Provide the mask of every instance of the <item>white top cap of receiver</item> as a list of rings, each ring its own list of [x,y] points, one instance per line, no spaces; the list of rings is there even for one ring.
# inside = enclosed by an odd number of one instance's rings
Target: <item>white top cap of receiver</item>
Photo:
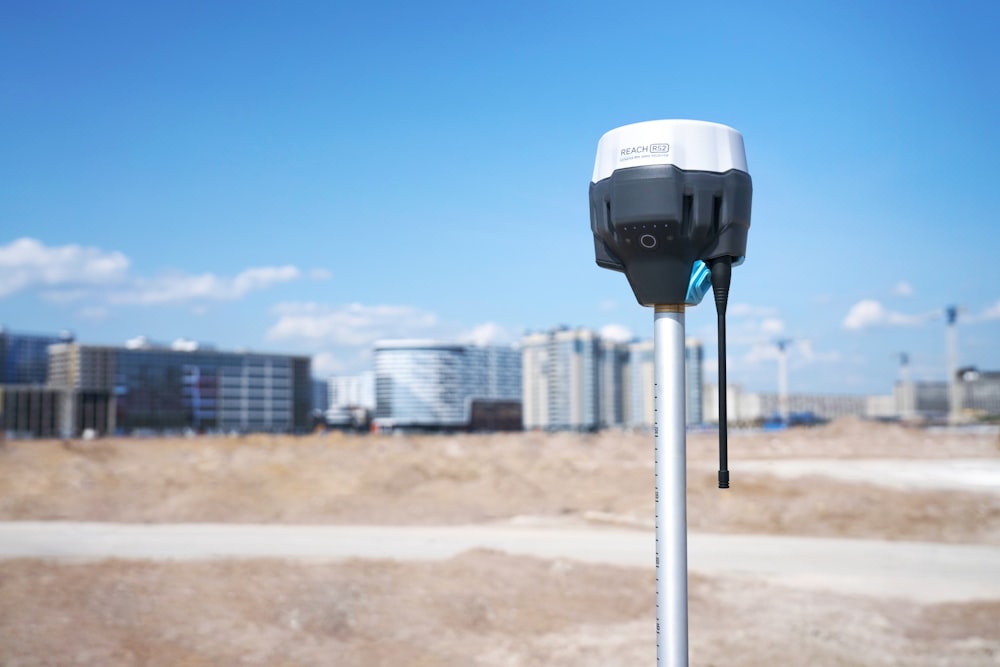
[[[604,134],[599,141],[592,183],[608,177],[618,169],[651,165],[673,165],[685,170],[722,173],[735,169],[748,173],[742,135],[731,127],[715,123],[691,120],[656,120],[622,126]]]

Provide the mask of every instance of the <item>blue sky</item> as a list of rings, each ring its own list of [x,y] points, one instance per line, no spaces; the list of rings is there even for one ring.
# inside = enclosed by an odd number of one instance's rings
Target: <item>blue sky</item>
[[[598,138],[622,124],[661,118],[692,118],[725,123],[743,132],[755,187],[747,262],[734,272],[729,321],[729,378],[753,390],[775,390],[774,338],[792,338],[790,388],[792,392],[887,393],[897,376],[896,353],[909,352],[916,379],[945,378],[944,305],[960,303],[960,363],[1000,370],[1000,189],[997,185],[1000,51],[995,36],[998,2],[563,3],[99,2],[4,3],[0,19],[0,322],[19,332],[73,331],[85,342],[114,343],[142,334],[165,343],[182,337],[234,348],[312,354],[318,374],[367,369],[373,340],[398,336],[515,342],[523,332],[565,324],[643,337],[652,334],[652,312],[636,304],[624,277],[594,265],[587,195]],[[707,359],[715,356],[714,307],[709,302],[688,311],[688,332],[705,340]]]

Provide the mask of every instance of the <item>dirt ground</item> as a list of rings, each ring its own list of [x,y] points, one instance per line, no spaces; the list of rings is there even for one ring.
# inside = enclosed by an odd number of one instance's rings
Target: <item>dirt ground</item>
[[[604,432],[596,435],[538,434],[367,437],[326,434],[299,438],[269,437],[14,442],[0,450],[0,520],[86,520],[90,521],[381,524],[475,523],[526,515],[573,517],[608,515],[641,524],[653,522],[653,442],[649,433]],[[740,460],[787,458],[1000,458],[1000,446],[995,435],[951,435],[849,420],[822,428],[730,435],[731,490],[719,491],[715,482],[716,435],[689,435],[688,521],[690,530],[1000,544],[1000,497],[996,494],[899,488],[843,482],[816,476],[794,479],[740,471]]]
[[[0,560],[0,667],[56,665],[264,665],[273,666],[368,665],[601,666],[655,664],[655,601],[653,571],[477,551],[436,563],[359,560],[336,563],[273,561],[174,562]],[[0,520],[71,520],[149,522],[248,522],[419,525],[480,522],[524,515],[614,519],[640,526],[652,520],[652,436],[606,432],[598,435],[540,434],[357,437],[326,434],[295,438],[272,437],[112,440],[85,442],[8,442],[0,451]],[[714,434],[689,435],[689,528],[698,531],[1000,544],[1000,493],[898,489],[811,476],[795,479],[739,472],[740,459],[827,458],[1000,458],[998,436],[933,432],[847,420],[821,428],[774,433],[730,434],[732,490],[716,490],[710,461],[716,456]],[[1000,665],[1000,600],[931,605],[774,586],[748,577],[692,578],[690,584],[690,649],[692,665]]]
[[[173,564],[116,561],[59,565],[21,560],[5,564],[0,571],[0,641],[4,667],[54,665],[164,665],[211,667],[220,665],[335,666],[631,667],[655,664],[654,576],[651,570],[550,561],[478,551],[441,563],[348,562],[339,564],[248,562]],[[744,581],[690,577],[690,664],[704,666],[847,665],[968,666],[995,665],[1000,657],[1000,602],[917,606],[874,599],[814,593]]]

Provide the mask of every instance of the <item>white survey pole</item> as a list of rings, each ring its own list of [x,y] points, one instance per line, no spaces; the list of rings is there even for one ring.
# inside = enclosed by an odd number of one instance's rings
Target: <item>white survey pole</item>
[[[615,128],[601,137],[589,190],[590,218],[596,263],[603,268],[624,273],[639,305],[654,307],[654,392],[657,642],[657,665],[661,667],[688,667],[685,360],[685,305],[697,305],[710,289],[714,297],[718,319],[720,365],[719,488],[728,488],[726,412],[725,315],[733,267],[745,259],[752,193],[742,135],[729,126],[701,121],[675,119],[643,122]]]
[[[686,472],[685,376],[684,372],[685,316],[683,305],[656,305],[654,312],[654,391],[656,579],[657,629],[657,665],[661,667],[688,667]]]

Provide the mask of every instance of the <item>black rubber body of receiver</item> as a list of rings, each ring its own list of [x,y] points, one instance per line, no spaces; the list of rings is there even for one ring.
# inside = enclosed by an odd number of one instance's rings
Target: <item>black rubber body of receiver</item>
[[[728,256],[734,258],[745,257],[751,210],[752,184],[750,175],[738,169],[721,173],[684,170],[672,165],[647,165],[616,170],[608,177],[590,185],[591,225],[595,242],[596,261],[601,267],[624,272],[639,303],[646,306],[685,303],[688,285],[694,262]]]

